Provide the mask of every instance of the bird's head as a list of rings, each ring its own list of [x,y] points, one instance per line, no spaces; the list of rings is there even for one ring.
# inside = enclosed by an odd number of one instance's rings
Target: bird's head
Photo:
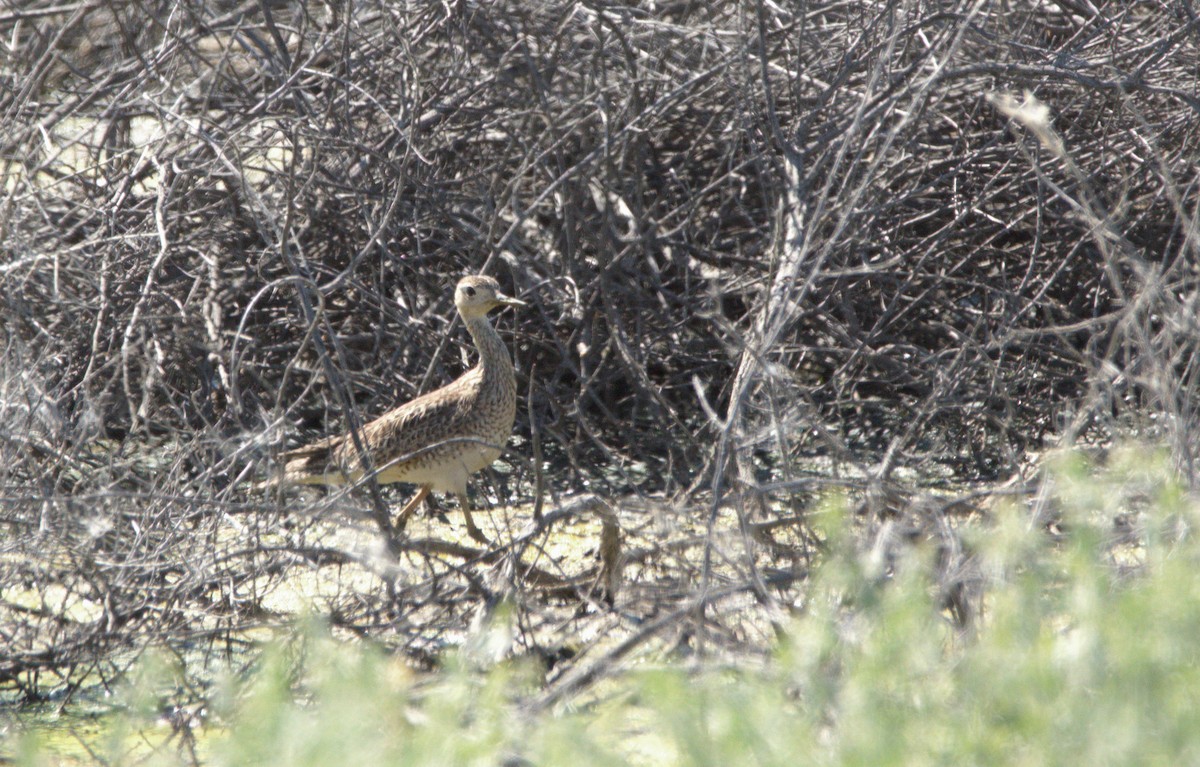
[[[499,283],[492,277],[477,275],[462,278],[458,283],[455,292],[455,305],[465,320],[484,316],[494,308],[502,306],[525,306],[524,302],[507,296],[501,292]]]

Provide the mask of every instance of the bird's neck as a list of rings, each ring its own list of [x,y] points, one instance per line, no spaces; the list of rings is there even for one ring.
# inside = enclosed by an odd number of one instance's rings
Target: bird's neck
[[[484,376],[499,375],[511,377],[513,373],[513,366],[507,349],[486,316],[465,319],[466,326],[474,341],[480,357],[478,365],[483,370]]]

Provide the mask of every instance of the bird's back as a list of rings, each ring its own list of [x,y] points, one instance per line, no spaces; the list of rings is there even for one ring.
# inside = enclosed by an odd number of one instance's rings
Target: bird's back
[[[382,483],[407,482],[430,485],[439,492],[461,492],[466,476],[490,464],[498,455],[511,430],[515,414],[515,386],[486,387],[482,368],[476,367],[445,387],[418,397],[368,423],[360,432],[362,446],[370,456],[377,480]],[[351,434],[343,434],[286,452],[282,457],[285,463],[283,481],[302,484],[338,484],[355,481],[362,476],[362,464]]]

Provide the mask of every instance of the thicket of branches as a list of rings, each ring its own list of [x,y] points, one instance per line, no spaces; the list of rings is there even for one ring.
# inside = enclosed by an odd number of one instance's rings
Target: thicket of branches
[[[449,287],[461,274],[487,270],[531,305],[498,321],[513,344],[524,399],[511,473],[490,475],[494,493],[519,500],[532,494],[531,443],[541,448],[548,486],[563,493],[587,486],[607,496],[688,492],[718,508],[729,492],[807,493],[820,455],[876,487],[905,467],[918,475],[1000,480],[1048,442],[1130,433],[1166,441],[1190,482],[1197,456],[1197,196],[1200,23],[1190,2],[1017,2],[572,3],[32,1],[0,12],[5,47],[0,129],[5,185],[0,217],[0,310],[5,348],[0,379],[3,583],[62,587],[67,602],[31,606],[7,596],[0,680],[27,686],[41,670],[79,679],[77,666],[120,648],[203,628],[205,637],[260,619],[259,586],[297,566],[345,556],[315,544],[311,518],[283,545],[274,545],[281,507],[249,498],[240,484],[288,442],[371,416],[462,371],[467,339],[454,322]],[[346,625],[403,627],[435,615],[448,635],[470,615],[479,583],[443,595],[434,576],[337,606]],[[661,559],[680,600],[705,573],[698,559]],[[804,555],[793,574],[773,587],[799,589]],[[254,542],[224,536],[234,518]]]

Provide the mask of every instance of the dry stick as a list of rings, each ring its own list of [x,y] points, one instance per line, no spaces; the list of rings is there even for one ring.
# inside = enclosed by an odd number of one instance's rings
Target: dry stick
[[[495,249],[486,260],[481,270],[486,270],[499,252],[508,246],[509,241],[525,224],[528,215],[525,211],[535,209],[562,186],[606,154],[617,139],[636,133],[643,119],[666,110],[670,106],[690,94],[693,86],[698,85],[724,71],[727,65],[723,63],[702,71],[672,90],[666,93],[624,125],[603,143],[557,176],[525,209],[514,216],[512,222],[499,240]],[[535,162],[558,148],[569,139],[565,136],[542,153]]]
[[[736,459],[737,446],[732,444],[737,435],[745,406],[755,385],[757,369],[762,365],[764,353],[773,345],[794,311],[792,307],[806,296],[829,253],[828,247],[820,250],[807,278],[798,291],[799,268],[807,259],[812,239],[804,236],[804,206],[800,199],[802,176],[799,158],[785,151],[788,190],[779,200],[779,217],[787,220],[777,223],[775,248],[785,255],[785,264],[775,270],[763,303],[759,306],[754,319],[754,327],[745,345],[734,377],[730,401],[721,428],[713,463],[712,498],[707,521],[700,589],[694,607],[698,611],[703,609],[711,580],[715,527],[722,500],[726,472],[730,467],[742,474],[746,471]],[[837,174],[836,170],[847,156],[850,141],[842,140],[835,155],[835,167],[826,173],[826,181],[815,210],[808,214],[808,220],[819,220]],[[868,103],[862,99],[844,135],[853,135],[859,128]],[[791,144],[776,124],[774,136],[784,150]],[[868,84],[868,93],[881,74],[876,67]],[[758,594],[772,601],[764,588]],[[838,230],[846,225],[844,215]]]
[[[231,345],[230,354],[230,398],[239,408],[241,404],[239,374],[242,365],[238,355],[239,342],[245,335],[246,324],[259,301],[269,293],[286,283],[305,279],[298,276],[290,276],[273,280],[262,287],[254,294],[244,309]],[[317,330],[316,323],[310,323],[306,328],[304,336],[297,347],[297,351],[288,362],[279,377],[278,392],[274,405],[278,411],[282,406],[281,400],[292,372],[299,363],[303,351],[311,341]],[[325,299],[315,283],[309,282],[308,289],[317,302],[316,313],[323,316],[325,312]],[[307,395],[308,389],[313,385],[312,379],[301,394],[301,398]]]
[[[154,213],[159,249],[147,273],[146,279],[131,313],[123,333],[120,354],[122,365],[122,382],[130,417],[131,431],[137,431],[139,423],[139,414],[145,406],[149,397],[148,384],[149,371],[144,371],[142,406],[135,407],[130,379],[130,347],[142,313],[149,299],[169,250],[170,244],[166,229],[164,210],[167,195],[173,185],[174,173],[168,168],[164,169],[160,164],[159,169],[163,176],[161,180],[156,198]],[[149,361],[143,361],[143,365],[149,366]]]
[[[621,556],[619,523],[616,513],[607,502],[595,495],[587,495],[535,521],[508,546],[512,562],[519,563],[525,551],[535,538],[542,535],[559,522],[584,512],[594,512],[600,517],[602,526],[598,550],[601,556],[601,564],[597,571],[596,582],[604,585],[607,603],[611,604],[615,598],[619,585]],[[569,581],[544,573],[559,585],[569,586]],[[543,573],[532,566],[519,564],[520,568]]]
[[[784,255],[784,264],[775,273],[764,304],[760,307],[750,345],[744,348],[717,448],[712,485],[713,496],[708,521],[700,595],[696,607],[700,609],[712,575],[713,535],[720,504],[727,462],[732,462],[743,480],[748,476],[747,468],[736,460],[736,446],[731,451],[731,443],[739,430],[745,405],[757,379],[757,368],[795,312],[794,306],[808,295],[830,252],[828,246],[819,250],[806,278],[797,287],[800,266],[806,262],[811,240],[804,232],[803,202],[798,198],[802,191],[801,158],[789,150],[792,144],[775,122],[772,133],[784,151],[789,188],[780,201],[783,227],[777,246]],[[828,242],[835,242],[849,222],[849,213],[866,189],[865,181],[849,191],[851,197]],[[827,172],[825,187],[815,209],[807,217],[809,222],[821,220],[823,200],[827,200],[836,172]],[[865,119],[870,102],[865,98],[860,101],[845,135],[853,135]],[[776,602],[762,584],[750,552],[752,573],[757,595],[769,608]],[[944,64],[939,64],[918,88],[915,99],[924,102]],[[849,156],[850,141],[843,139],[836,154],[837,165],[848,157],[851,167],[859,165],[862,156]],[[900,121],[886,134],[883,149],[893,144],[901,128],[912,116]],[[872,72],[866,93],[870,94],[883,74],[877,66]],[[895,29],[886,42],[889,50],[897,44],[901,32]],[[961,28],[950,47],[952,53],[961,43],[963,31]],[[764,68],[763,77],[770,107],[770,81]],[[878,166],[886,152],[877,151],[872,165]],[[739,523],[745,536],[744,514],[739,507]],[[894,100],[896,96],[882,101],[879,108]],[[760,17],[759,35],[764,34]]]
[[[319,333],[312,336],[327,380],[335,393],[347,420],[348,431],[358,456],[372,502],[372,518],[383,534],[389,553],[394,556],[399,553],[399,542],[396,537],[388,509],[373,470],[371,457],[365,446],[361,433],[362,424],[354,401],[340,373],[340,368],[335,365]],[[306,323],[311,324],[317,322],[308,288],[312,281],[305,268],[292,257],[289,246],[292,213],[294,209],[296,173],[300,152],[293,150],[285,190],[286,207],[279,237],[280,253],[293,276],[297,277],[297,294]],[[343,367],[345,366],[341,347],[326,315],[322,314],[321,320]],[[294,132],[290,137],[293,149],[298,145]]]
[[[540,424],[534,409],[534,389],[536,377],[536,362],[529,372],[529,382],[527,394],[527,408],[531,434],[532,458],[534,473],[534,505],[532,513],[534,520],[540,524],[543,520],[544,492],[544,474]]]
[[[1136,321],[1136,312],[1148,302],[1155,276],[1139,257],[1135,248],[1113,222],[1113,218],[1104,208],[1090,180],[1067,149],[1063,139],[1050,123],[1048,108],[1030,94],[1021,103],[1008,94],[990,93],[987,99],[1006,117],[1030,130],[1045,149],[1064,162],[1068,174],[1079,182],[1079,193],[1075,196],[1052,181],[1032,158],[1030,163],[1038,177],[1064,202],[1078,212],[1088,224],[1088,234],[1102,257],[1106,276],[1120,303],[1125,308],[1116,327],[1132,327],[1132,336],[1149,358],[1158,359],[1153,353],[1153,342],[1142,323]],[[1137,292],[1130,296],[1119,268],[1120,261],[1133,264],[1141,281],[1130,286]],[[1072,440],[1091,415],[1085,408],[1070,424],[1065,441]],[[1168,394],[1164,394],[1160,380],[1155,392],[1164,407],[1174,399]],[[1126,334],[1115,333],[1110,344],[1117,345]],[[1102,362],[1109,363],[1113,352],[1111,345]],[[1089,385],[1093,392],[1093,401],[1098,380]]]
[[[620,532],[616,514],[605,501],[592,494],[575,500],[566,506],[544,515],[540,521],[535,521],[504,547],[488,549],[432,538],[410,539],[397,543],[397,552],[410,552],[431,553],[490,564],[496,563],[507,557],[517,571],[535,587],[555,589],[555,595],[566,596],[576,594],[579,580],[560,576],[519,560],[524,552],[534,540],[550,531],[556,525],[586,512],[595,512],[601,519],[602,527],[599,546],[601,564],[593,580],[605,586],[609,600],[614,598],[619,588],[620,566],[622,562],[620,546]],[[333,549],[322,549],[374,571],[377,563],[373,558]]]
[[[615,669],[615,663],[668,627],[692,615],[696,609],[695,605],[689,603],[642,626],[640,630],[626,639],[589,666],[566,674],[541,696],[533,701],[530,708],[533,713],[542,712],[599,680]],[[738,585],[710,593],[702,597],[706,606],[716,604],[729,597],[744,593],[748,587],[744,585]]]

